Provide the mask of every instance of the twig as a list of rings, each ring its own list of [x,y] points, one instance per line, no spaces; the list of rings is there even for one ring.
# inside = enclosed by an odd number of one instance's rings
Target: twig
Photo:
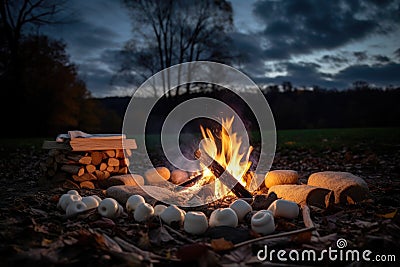
[[[301,207],[302,211],[303,221],[306,227],[314,227],[315,229],[315,225],[311,218],[309,206],[305,204],[302,204]],[[318,240],[320,236],[316,229],[312,231],[311,241],[314,242],[318,241]]]
[[[169,231],[175,234],[180,238],[181,238],[181,239],[193,244],[194,243],[196,243],[196,241],[194,241],[194,240],[187,237],[183,235],[179,232],[169,226],[165,224],[162,226],[164,227]]]
[[[294,235],[306,232],[312,231],[316,228],[314,227],[309,227],[305,228],[288,232],[271,235],[265,236],[260,237],[242,242],[234,245],[233,248],[236,248],[253,243],[264,240],[272,239]]]
[[[154,262],[154,260],[176,261],[180,261],[176,259],[163,257],[154,253],[147,251],[145,251],[126,241],[121,238],[117,237],[114,237],[114,239],[121,247],[123,249],[129,252],[133,252],[138,254],[142,256],[145,260],[149,261]]]

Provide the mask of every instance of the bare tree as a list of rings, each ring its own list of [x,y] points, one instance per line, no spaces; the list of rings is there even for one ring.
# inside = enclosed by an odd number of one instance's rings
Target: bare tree
[[[55,16],[63,10],[63,5],[65,1],[43,0],[0,0],[0,13],[1,17],[0,19],[1,23],[0,27],[3,32],[2,40],[6,43],[1,45],[6,46],[9,51],[11,63],[16,63],[17,56],[22,34],[28,31],[28,26],[37,26],[54,23],[60,19]]]
[[[129,10],[133,24],[133,38],[125,48],[124,52],[127,60],[123,65],[120,73],[130,75],[151,74],[179,63],[201,60],[210,60],[222,62],[229,62],[231,55],[228,48],[229,39],[227,33],[233,28],[232,9],[230,3],[224,0],[202,0],[196,1],[174,0],[123,0]],[[169,79],[168,74],[165,80],[169,89]],[[189,92],[191,86],[187,86],[185,91]],[[178,86],[175,94],[180,94]]]

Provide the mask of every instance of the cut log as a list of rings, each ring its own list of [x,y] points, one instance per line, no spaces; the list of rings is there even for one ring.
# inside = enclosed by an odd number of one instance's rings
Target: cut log
[[[106,170],[108,166],[107,165],[106,163],[102,162],[99,167],[99,170],[102,171]]]
[[[119,149],[114,152],[116,152],[115,155],[116,158],[124,158],[125,157],[124,152],[122,149]]]
[[[113,158],[117,155],[116,154],[115,150],[106,150],[104,153],[108,156],[107,157]]]
[[[205,165],[207,166],[207,163],[211,162],[211,163],[208,167],[211,171],[223,184],[229,188],[231,188],[231,191],[239,198],[252,198],[252,194],[248,191],[245,188],[241,183],[226,170],[216,161],[212,158],[205,152],[200,152],[202,151],[198,150],[196,151],[195,152],[195,157],[201,162]]]
[[[130,163],[128,158],[124,158],[119,160],[119,165],[123,167],[128,166],[129,166]]]
[[[92,164],[88,164],[87,166],[86,164],[86,170],[88,173],[92,173],[95,172],[96,168],[96,166]]]
[[[127,174],[128,172],[128,168],[127,167],[123,167],[118,170],[118,174],[122,174],[120,175],[124,174]]]
[[[118,159],[114,158],[109,158],[107,162],[108,166],[111,166],[116,167],[114,166],[119,166],[120,162]]]
[[[85,173],[81,176],[76,175],[72,175],[72,177],[75,181],[80,182],[88,181],[97,180],[97,177],[93,174],[89,173]]]
[[[61,168],[62,171],[69,173],[74,175],[81,176],[85,173],[85,169],[83,167],[75,165],[62,165]]]
[[[95,151],[91,153],[91,157],[92,159],[91,163],[94,165],[99,165],[102,161],[103,157],[102,153],[98,151]]]
[[[93,182],[89,181],[85,181],[80,183],[80,188],[91,189],[95,189],[95,184],[94,186]]]
[[[268,192],[268,196],[270,194],[275,193],[277,197],[287,200],[293,201],[300,205],[306,204],[310,206],[314,206],[322,208],[326,208],[330,206],[330,205],[334,203],[334,198],[333,191],[329,190],[330,189],[323,188],[307,185],[277,185],[271,187]]]
[[[335,204],[347,204],[345,203],[353,204],[361,201],[366,199],[369,195],[369,191],[367,183],[363,179],[348,172],[340,172],[326,171],[312,174],[309,178],[307,184],[312,186],[316,186],[326,188],[331,190],[334,192],[335,200]]]
[[[107,179],[111,176],[110,171],[109,173],[106,169],[104,172],[103,170],[104,175],[104,179]]]
[[[112,166],[108,166],[106,169],[106,171],[110,172],[114,172],[114,167]]]
[[[103,171],[97,170],[96,171],[95,169],[94,174],[97,178],[99,180],[103,180],[105,179],[105,175]]]
[[[132,152],[131,149],[125,149],[125,154],[126,152],[127,157],[131,157],[132,156]]]
[[[84,156],[82,157],[77,161],[81,164],[88,165],[88,164],[92,164],[92,157],[88,156]],[[94,165],[96,165],[95,163]]]

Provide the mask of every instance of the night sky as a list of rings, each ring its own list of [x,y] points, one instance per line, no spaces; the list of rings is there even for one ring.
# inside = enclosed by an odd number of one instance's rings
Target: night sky
[[[258,84],[280,83],[290,80],[294,85],[307,87],[317,85],[328,88],[347,89],[355,80],[362,80],[378,86],[400,85],[400,0],[365,0],[351,1],[343,0],[327,1],[313,0],[291,1],[265,0],[251,1],[230,0],[233,6],[235,30],[231,33],[233,40],[232,49],[236,49],[247,56],[247,60],[242,62],[238,67]],[[69,14],[68,23],[42,27],[41,31],[55,38],[64,40],[72,62],[77,65],[79,73],[94,97],[115,96],[130,96],[136,86],[128,86],[121,81],[115,80],[111,84],[111,79],[120,66],[118,55],[125,42],[130,39],[132,30],[129,15],[120,1],[98,0],[72,0],[69,5]]]

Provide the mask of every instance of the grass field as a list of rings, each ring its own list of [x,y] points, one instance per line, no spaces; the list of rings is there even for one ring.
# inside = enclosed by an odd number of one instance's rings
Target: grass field
[[[334,149],[346,146],[350,146],[366,144],[371,147],[372,145],[376,150],[383,151],[391,151],[400,149],[400,128],[345,128],[343,129],[318,129],[296,130],[283,130],[277,131],[277,148],[284,148],[327,149]],[[51,140],[55,137],[50,137],[48,138],[24,138],[14,139],[8,138],[4,139],[0,139],[0,145],[3,147],[32,147],[40,149],[44,140]],[[156,136],[149,136],[150,140]]]

